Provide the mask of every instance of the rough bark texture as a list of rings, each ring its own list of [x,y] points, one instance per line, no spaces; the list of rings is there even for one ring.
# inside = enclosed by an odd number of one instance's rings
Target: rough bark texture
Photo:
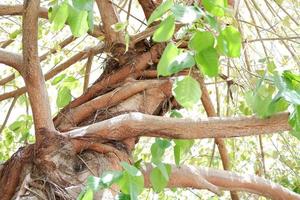
[[[20,71],[25,81],[26,86],[15,91],[0,95],[0,100],[21,95],[27,90],[31,104],[36,131],[37,143],[20,148],[7,162],[0,166],[0,192],[2,200],[17,199],[75,199],[84,187],[84,183],[89,175],[100,176],[104,170],[120,169],[119,161],[132,162],[131,154],[140,136],[191,139],[236,137],[277,132],[289,130],[287,121],[288,113],[282,113],[266,119],[259,119],[255,117],[225,118],[212,118],[199,120],[175,119],[162,117],[166,112],[178,105],[172,96],[171,86],[172,78],[157,79],[156,66],[164,49],[165,44],[153,44],[149,41],[142,41],[137,38],[126,53],[124,43],[124,36],[120,33],[115,33],[110,26],[118,22],[118,17],[111,2],[107,0],[96,0],[102,18],[104,33],[107,39],[105,44],[93,47],[80,52],[47,73],[43,76],[40,66],[40,60],[46,59],[46,54],[39,58],[37,48],[37,24],[39,16],[45,18],[45,9],[40,8],[38,0],[26,0],[23,6],[0,6],[0,14],[23,15],[23,57],[19,55],[14,59],[12,53],[0,50],[0,62],[11,66]],[[282,187],[255,176],[243,176],[224,171],[212,169],[197,169],[190,166],[184,166],[180,168],[174,166],[168,187],[190,187],[198,189],[207,189],[217,194],[221,194],[221,190],[240,191],[250,192],[277,199],[300,199],[300,196]],[[81,95],[60,111],[56,117],[52,120],[45,82],[78,61],[105,51],[111,54],[112,58],[107,60],[104,71],[94,83]],[[139,0],[147,19],[161,1]],[[203,87],[204,94],[202,101],[209,117],[216,117],[207,92]],[[99,199],[105,196],[109,199],[113,199],[111,191],[100,191],[95,198]],[[150,186],[149,179],[150,166],[144,171],[146,186]],[[226,151],[221,151],[225,168],[229,168],[226,159]],[[71,37],[65,40],[61,45],[66,45],[75,39]],[[224,145],[221,139],[217,139],[217,143]],[[56,53],[53,49],[48,53]],[[4,82],[12,78],[8,77]]]

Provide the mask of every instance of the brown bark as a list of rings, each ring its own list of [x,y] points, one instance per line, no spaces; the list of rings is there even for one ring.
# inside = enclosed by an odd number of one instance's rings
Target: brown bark
[[[288,123],[288,113],[281,113],[265,119],[260,119],[254,116],[250,117],[245,117],[229,118],[231,117],[222,118],[194,119],[186,119],[166,118],[157,116],[153,116],[140,113],[130,113],[128,114],[120,115],[116,117],[67,132],[67,133],[71,138],[84,137],[91,137],[105,139],[120,140],[132,137],[142,136],[155,137],[175,138],[180,139],[218,138],[241,137],[248,136],[286,131],[290,130],[290,127]]]
[[[198,79],[201,89],[202,92],[201,101],[203,105],[208,117],[216,117],[217,115],[212,102],[209,95],[208,91],[204,82],[204,78],[201,74]],[[221,138],[216,138],[215,141],[215,145],[216,143],[220,154],[224,170],[230,170],[231,166],[230,167],[230,162],[228,153],[224,140]],[[236,192],[231,192],[231,196],[232,200],[238,200],[239,198]]]
[[[33,114],[33,118],[36,132],[36,139],[38,143],[41,139],[41,137],[38,132],[42,129],[46,129],[50,131],[55,131],[54,125],[52,121],[50,105],[46,87],[44,77],[40,68],[40,63],[38,55],[38,48],[37,44],[38,38],[38,16],[40,0],[26,0],[24,3],[23,21],[22,25],[23,33],[22,41],[23,51],[23,62],[24,68],[21,73],[24,79],[32,109]]]
[[[47,18],[45,9],[39,8],[39,1],[27,0],[23,6],[0,6],[0,15],[8,14],[15,15],[23,14],[23,61],[12,60],[12,54],[5,52],[0,53],[0,61],[19,69],[25,81],[26,87],[0,96],[0,100],[22,94],[27,90],[31,104],[36,128],[37,143],[20,149],[10,160],[0,166],[0,187],[1,199],[25,199],[24,195],[36,195],[40,198],[49,199],[75,199],[82,188],[81,186],[89,175],[100,176],[104,170],[120,169],[119,161],[132,162],[131,155],[139,136],[191,139],[230,137],[237,137],[285,131],[291,129],[287,123],[288,113],[282,113],[266,119],[260,119],[256,117],[222,118],[211,118],[198,120],[167,118],[161,116],[172,106],[171,83],[170,79],[154,80],[144,80],[156,78],[155,65],[158,61],[164,48],[164,44],[153,45],[150,49],[144,48],[138,49],[136,45],[143,39],[153,33],[154,29],[150,28],[136,38],[128,52],[124,53],[123,34],[114,32],[110,26],[120,21],[111,2],[107,0],[96,0],[101,15],[106,39],[106,46],[99,45],[78,53],[43,76],[40,67],[40,60],[46,58],[47,53],[39,58],[37,48],[37,27],[38,17]],[[269,197],[281,199],[300,199],[298,195],[263,179],[253,176],[249,178],[225,171],[209,169],[197,169],[190,167],[183,166],[180,168],[174,167],[169,184],[170,187],[191,187],[197,189],[207,189],[219,195],[221,190],[246,191]],[[78,61],[96,55],[105,50],[118,59],[116,64],[108,60],[105,71],[94,84],[81,96],[73,101],[64,109],[59,112],[53,123],[51,117],[49,102],[45,85],[45,81],[53,77]],[[147,19],[161,0],[139,0]],[[209,100],[208,93],[203,100],[204,106],[211,106],[208,116],[215,116],[211,102],[205,103],[205,99]],[[148,171],[144,171],[147,185],[149,186]],[[68,38],[65,44],[71,42],[74,38]],[[67,131],[59,134],[56,129]],[[75,192],[72,187],[77,187]],[[113,63],[117,66],[109,66]]]

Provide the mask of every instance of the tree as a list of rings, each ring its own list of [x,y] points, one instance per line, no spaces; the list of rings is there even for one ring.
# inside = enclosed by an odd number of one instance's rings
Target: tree
[[[227,76],[221,73],[219,62],[220,57],[239,58],[242,46],[241,27],[226,24],[227,1],[203,1],[199,3],[191,1],[176,3],[171,0],[164,1],[144,0],[138,1],[148,22],[148,28],[134,35],[129,34],[129,20],[134,1],[129,0],[126,22],[121,22],[115,9],[120,6],[106,0],[95,0],[101,19],[101,26],[93,25],[94,0],[53,1],[50,8],[42,8],[39,0],[25,0],[23,5],[0,5],[0,15],[22,15],[22,29],[14,34],[22,33],[22,55],[2,49],[0,51],[0,62],[13,68],[21,75],[25,83],[25,87],[0,95],[0,101],[14,97],[13,105],[18,97],[27,92],[32,111],[35,134],[35,142],[22,147],[8,160],[0,166],[0,192],[3,199],[25,199],[29,196],[44,199],[74,199],[79,195],[79,199],[93,199],[93,193],[101,189],[113,187],[112,191],[121,189],[120,198],[136,199],[144,187],[152,187],[157,193],[167,187],[206,189],[221,196],[221,190],[230,190],[232,199],[239,199],[237,191],[243,191],[257,194],[274,199],[300,199],[300,195],[281,186],[256,175],[246,176],[230,172],[230,162],[224,138],[269,134],[290,130],[295,136],[299,137],[300,79],[292,70],[281,73],[276,72],[266,51],[265,63],[268,68],[259,78],[259,82],[254,90],[246,93],[245,98],[255,116],[218,118],[212,101],[205,83],[206,78],[220,76],[230,86],[236,83]],[[58,52],[56,47],[40,57],[38,45],[39,35],[39,18],[50,19],[52,30],[59,31],[68,24],[73,36],[66,39],[58,46],[62,49],[78,37],[86,33],[98,39],[99,43],[75,54],[43,75],[40,63],[49,55]],[[210,168],[198,168],[188,165],[182,165],[180,157],[193,145],[193,139],[214,138],[222,160],[224,171]],[[72,100],[71,90],[76,79],[59,74],[72,65],[86,58],[85,71],[84,91],[82,95]],[[139,137],[153,137],[157,138],[151,149],[152,160],[142,167],[131,158]],[[192,109],[200,99],[208,117],[204,120],[181,119],[180,108]],[[88,87],[91,67],[94,57],[101,53],[105,53],[106,59],[103,72],[93,84]],[[52,79],[52,85],[61,84],[58,91],[57,106],[61,109],[53,119],[46,85],[46,81]],[[168,139],[174,139],[175,165],[163,162],[164,151],[172,144]],[[4,84],[14,79],[16,75],[11,75],[0,82]],[[14,38],[13,38],[2,44],[2,48],[8,46]],[[174,36],[174,32],[180,33],[184,36]],[[286,112],[288,105],[293,110]],[[235,3],[230,1],[229,7]],[[251,72],[250,63],[247,68]],[[295,56],[295,63],[299,62]],[[87,181],[86,186],[81,185]]]

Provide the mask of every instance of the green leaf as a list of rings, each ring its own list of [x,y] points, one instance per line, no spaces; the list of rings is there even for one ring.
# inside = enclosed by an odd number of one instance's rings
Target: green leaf
[[[205,22],[206,22],[214,29],[219,32],[220,28],[219,24],[216,18],[216,17],[209,15],[211,14],[207,14],[204,16]]]
[[[292,129],[291,134],[298,138],[300,141],[300,106],[298,105],[293,105],[293,110],[290,114],[289,117],[289,121],[288,121],[293,130]]]
[[[227,26],[226,28],[222,30],[217,39],[218,42],[217,47],[220,52],[229,57],[238,57],[240,56],[241,46],[241,35],[237,29],[232,26]]]
[[[128,23],[126,22],[119,22],[117,23],[112,25],[112,29],[116,32],[119,32],[125,30],[126,26],[127,28]]]
[[[9,38],[13,40],[13,39],[17,39],[16,38],[22,31],[22,29],[18,29],[13,32],[9,34]]]
[[[148,25],[150,25],[150,24],[158,19],[166,13],[173,5],[173,0],[166,0],[165,2],[160,4],[152,13],[148,20]]]
[[[165,139],[156,138],[155,140],[155,144],[156,142],[158,144],[160,148],[166,149],[171,146],[171,142],[169,140]]]
[[[188,46],[189,48],[198,52],[202,51],[208,48],[212,48],[214,47],[215,39],[212,33],[207,31],[197,31],[192,37],[189,42]]]
[[[181,5],[175,4],[171,9],[175,17],[176,21],[178,21],[185,24],[192,23],[201,17],[202,13],[201,11],[196,8],[197,7],[191,6]]]
[[[79,10],[75,8],[71,7],[69,7],[69,15],[67,21],[71,29],[72,33],[75,37],[79,37],[87,32],[89,28],[88,21],[87,16],[88,18],[88,11],[83,10]]]
[[[140,176],[142,175],[140,171],[136,167],[131,165],[126,162],[121,162],[120,165],[132,176]]]
[[[93,11],[94,0],[72,0],[72,2],[75,8],[76,7],[77,9],[89,11]]]
[[[66,77],[66,74],[62,74],[58,76],[57,76],[52,80],[51,85],[55,85],[59,83],[61,81]]]
[[[56,103],[59,109],[60,108],[61,108],[65,106],[70,102],[72,97],[71,92],[71,90],[70,89],[66,87],[63,87],[59,89],[58,92]]]
[[[130,195],[124,194],[125,193],[121,193],[116,196],[116,200],[131,200]]]
[[[124,171],[122,178],[117,181],[119,182],[117,182],[121,190],[124,194],[129,194],[131,200],[137,200],[137,196],[143,191],[144,187],[144,178],[140,171],[141,176],[132,176],[127,172],[129,171]]]
[[[207,49],[197,53],[195,57],[196,62],[198,67],[204,74],[209,76],[210,77],[214,77],[218,75],[219,69],[219,57],[215,48],[209,48]]]
[[[264,118],[268,117],[278,112],[284,111],[288,108],[288,103],[281,97],[281,93],[279,92],[273,99],[272,97],[275,90],[276,89],[272,86],[270,84],[267,88],[267,85],[262,83],[263,79],[258,82],[257,87],[253,92],[251,91],[246,93],[245,98],[248,105],[252,110],[253,112],[259,116],[259,117]]]
[[[69,13],[69,6],[68,4],[64,2],[65,3],[60,4],[57,10],[53,16],[51,16],[52,22],[52,30],[57,31],[61,30],[64,26],[67,20]]]
[[[173,95],[178,103],[182,105],[184,107],[189,109],[193,107],[197,102],[199,102],[201,95],[201,90],[199,84],[196,80],[189,76],[185,76],[185,77],[178,77],[173,85],[172,91]]]
[[[168,69],[167,69],[170,74],[176,73],[181,71],[182,70],[186,68],[189,68],[195,65],[195,61],[193,55],[192,56],[191,52],[185,52],[180,54],[172,61],[172,62],[168,67]]]
[[[122,177],[123,173],[120,171],[106,171],[101,175],[100,182],[100,186],[103,188],[109,188],[112,184],[116,182]]]
[[[173,15],[171,15],[166,18],[166,19],[161,22],[159,26],[156,30],[153,35],[153,40],[156,42],[163,42],[167,41],[171,39],[174,33],[175,29],[175,19]]]
[[[92,189],[88,189],[85,193],[83,197],[82,196],[81,200],[93,200],[93,190]]]
[[[157,67],[158,75],[167,76],[171,74],[168,69],[168,67],[173,61],[176,57],[177,56],[179,55],[180,51],[173,43],[169,43],[165,49],[161,57]]]
[[[224,16],[225,13],[224,10],[226,7],[226,3],[224,2],[228,0],[203,0],[202,3],[205,9],[212,14],[216,16]]]
[[[182,118],[183,116],[180,112],[176,110],[172,110],[170,113],[170,117],[175,118]]]
[[[94,27],[94,24],[93,19],[94,21],[93,10],[94,0],[72,0],[74,7],[78,9],[79,10],[84,10],[88,12],[88,14],[87,18],[89,30],[92,31]]]
[[[157,138],[155,142],[155,143],[152,144],[151,149],[151,153],[152,157],[151,161],[155,164],[157,164],[157,165],[162,162],[162,158],[164,154],[165,150],[166,149],[171,146],[171,144],[169,140],[164,140]]]
[[[169,176],[171,172],[171,165],[162,163],[159,163],[157,166],[161,172],[162,176],[167,180],[169,180]]]
[[[190,150],[194,143],[194,140],[187,140],[177,139],[173,141],[175,142],[174,150],[174,156],[176,165],[179,166],[180,164],[181,158]]]
[[[154,168],[153,168],[150,174],[150,180],[152,187],[155,192],[161,192],[167,185],[169,180],[169,176],[166,180],[165,176],[163,176],[161,169],[157,167],[156,167]],[[170,174],[171,170],[171,167],[172,166],[163,164],[167,172],[167,174]]]
[[[277,73],[274,77],[275,84],[280,92],[282,97],[286,99],[285,100],[291,103],[296,105],[300,105],[300,77],[296,75],[289,71],[285,71],[282,75],[283,76],[279,76]]]
[[[90,175],[87,179],[87,185],[89,189],[91,189],[96,192],[99,188],[101,180],[99,177],[91,176]]]

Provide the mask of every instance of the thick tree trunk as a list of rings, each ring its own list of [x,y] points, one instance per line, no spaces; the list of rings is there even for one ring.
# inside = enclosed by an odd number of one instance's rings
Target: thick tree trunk
[[[119,169],[119,162],[124,161],[131,162],[131,153],[138,138],[130,138],[123,141],[105,140],[96,141],[84,139],[69,139],[57,133],[44,135],[55,135],[52,137],[44,137],[42,144],[30,145],[21,149],[8,161],[0,168],[0,193],[3,194],[3,199],[32,199],[36,198],[49,199],[74,199],[84,187],[83,184],[89,175],[99,176],[104,170]],[[117,66],[111,67],[112,61],[108,61],[105,72],[87,91],[87,92],[72,102],[54,118],[54,122],[57,129],[63,131],[68,131],[74,127],[93,124],[118,115],[130,112],[139,112],[149,114],[163,115],[170,107],[171,87],[171,82],[167,80],[145,80],[142,71],[150,67],[149,63],[156,63],[162,51],[162,45],[157,45],[147,52],[145,50],[147,47],[131,50],[118,59],[124,63],[113,63]],[[120,47],[115,50],[120,51],[124,50],[123,45],[115,45]]]

